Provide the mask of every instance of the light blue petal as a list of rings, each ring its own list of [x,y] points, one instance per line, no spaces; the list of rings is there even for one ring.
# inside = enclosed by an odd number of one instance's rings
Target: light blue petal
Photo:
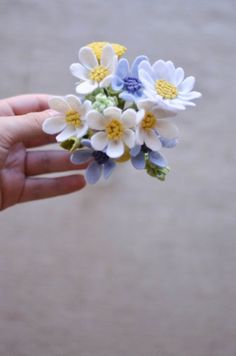
[[[107,179],[110,177],[116,165],[115,162],[109,159],[104,165],[103,174],[104,178]]]
[[[70,159],[73,164],[80,164],[84,163],[88,161],[92,158],[92,150],[86,149],[78,149],[80,150],[76,150],[71,156]]]
[[[118,91],[122,89],[124,85],[124,83],[122,79],[116,75],[114,75],[112,79],[112,82],[111,82],[113,90],[117,90]]]
[[[169,139],[162,137],[159,138],[161,142],[163,147],[168,148],[174,148],[178,143],[178,139],[174,138],[175,139]]]
[[[137,57],[136,58],[133,63],[131,67],[131,76],[137,78],[138,78],[138,67],[140,63],[144,60],[147,60],[148,62],[148,57],[143,55],[141,55]]]
[[[135,100],[135,96],[125,91],[121,93],[120,92],[119,96],[122,100],[130,102],[134,102]]]
[[[91,143],[89,139],[82,139],[81,142],[81,144],[89,148],[93,148],[92,147]]]
[[[87,169],[85,173],[86,181],[90,184],[94,184],[100,179],[102,172],[102,166],[100,165],[96,162],[92,162]]]
[[[119,60],[117,67],[116,72],[115,74],[122,79],[123,79],[128,76],[129,70],[129,61],[128,63],[127,59],[123,58]]]
[[[133,157],[137,156],[140,152],[141,150],[141,145],[137,145],[133,147],[130,151],[130,155]]]
[[[142,152],[140,152],[137,156],[133,157],[131,157],[131,161],[134,167],[135,168],[139,170],[144,169],[145,167],[145,162],[144,153]]]
[[[167,166],[168,166],[167,160],[166,160],[164,156],[163,156],[158,152],[156,152],[152,151],[151,153],[150,151],[149,157],[150,161],[154,164],[162,168],[166,167]]]

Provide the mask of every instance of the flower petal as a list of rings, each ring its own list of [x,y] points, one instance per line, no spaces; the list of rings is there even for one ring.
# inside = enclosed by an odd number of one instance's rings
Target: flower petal
[[[59,116],[54,116],[56,117],[50,117],[44,121],[42,127],[43,131],[47,133],[48,134],[55,134],[63,130],[67,125],[63,117]]]
[[[131,128],[135,127],[137,119],[136,111],[133,109],[127,109],[122,113],[121,118],[122,116],[122,120],[126,128]]]
[[[68,95],[67,94],[66,99],[71,108],[77,112],[81,113],[82,104],[80,100],[77,96],[73,95]]]
[[[150,152],[149,157],[150,161],[154,164],[162,168],[166,167],[167,165],[168,167],[168,163],[164,156],[163,156],[158,152],[152,152],[154,151]]]
[[[160,139],[161,143],[164,148],[173,148],[178,144],[178,140],[176,139],[169,139],[162,137],[158,138]]]
[[[95,130],[101,130],[105,129],[105,125],[104,118],[102,114],[95,110],[90,110],[86,115],[86,117],[89,127]]]
[[[178,86],[178,91],[181,93],[185,93],[189,92],[193,89],[195,82],[195,77],[191,76],[190,76],[186,78],[185,78],[183,82]]]
[[[76,91],[78,94],[85,95],[92,93],[98,86],[99,85],[95,82],[90,81],[86,81],[81,83],[76,86]]]
[[[119,91],[123,88],[124,84],[123,80],[122,79],[121,80],[119,76],[115,75],[116,76],[113,76],[111,84],[113,89],[114,90]]]
[[[129,63],[127,59],[123,58],[119,60],[116,71],[116,75],[121,79],[125,79],[126,76],[127,78],[129,71]]]
[[[157,124],[156,128],[159,134],[163,137],[170,139],[177,138],[179,134],[179,130],[178,130],[177,126],[176,126],[168,121],[164,119],[162,120],[157,120]]]
[[[143,55],[141,55],[137,57],[136,58],[133,63],[131,67],[131,76],[137,78],[138,78],[138,74],[139,64],[143,61],[148,61],[148,57]]]
[[[124,152],[124,145],[122,141],[110,141],[106,150],[106,153],[109,157],[114,158],[118,158],[122,156]]]
[[[128,147],[131,148],[134,146],[135,142],[135,135],[134,131],[130,130],[131,129],[126,129],[124,132],[123,136],[123,140]]]
[[[82,47],[79,51],[79,59],[80,61],[86,68],[91,69],[97,66],[98,66],[98,62],[96,57],[92,49],[88,47]]]
[[[102,52],[101,61],[101,65],[107,67],[109,67],[112,61],[114,56],[115,56],[115,53],[111,45],[109,44],[105,46],[104,45]]]
[[[100,165],[96,162],[92,162],[88,167],[85,173],[86,181],[90,184],[94,184],[100,179],[102,172],[102,166]]]
[[[82,137],[86,134],[88,130],[88,126],[87,123],[84,123],[83,125],[76,129],[76,134],[77,138],[81,138]]]
[[[73,164],[81,164],[89,161],[92,157],[92,151],[88,149],[79,149],[72,153],[70,159]]]
[[[72,63],[70,67],[70,71],[72,74],[74,76],[80,79],[85,81],[89,79],[89,71],[79,63]]]
[[[140,70],[144,71],[145,72],[149,75],[149,77],[154,79],[154,73],[153,69],[148,60],[144,61],[141,61],[141,62],[138,67],[138,71],[140,75]]]
[[[154,87],[154,83],[155,85],[153,77],[150,76],[148,72],[147,72],[142,69],[140,69],[139,72],[139,78],[142,83],[146,89],[153,89]],[[140,64],[144,63],[146,62],[143,62]]]
[[[111,84],[113,76],[111,75],[109,75],[105,77],[99,84],[99,85],[101,88],[105,88],[109,86]]]
[[[60,133],[60,134],[56,136],[56,138],[58,142],[62,142],[73,136],[76,136],[76,131],[74,127],[75,126],[69,125]]]
[[[67,102],[63,97],[56,96],[51,98],[50,98],[48,102],[49,102],[49,107],[54,110],[60,112],[64,114],[70,110],[70,108]]]
[[[147,147],[154,151],[158,151],[161,147],[161,143],[158,137],[153,130],[149,130],[148,132],[145,132],[144,139],[144,141]]]
[[[133,157],[137,156],[140,152],[141,150],[141,145],[135,145],[130,151],[130,155]]]
[[[103,173],[103,175],[105,179],[108,179],[111,175],[113,171],[116,166],[115,162],[110,159],[104,164]]]
[[[141,151],[137,156],[133,157],[131,157],[131,162],[134,167],[135,168],[139,170],[144,169],[145,167],[145,162],[144,153]]]
[[[180,67],[179,67],[175,70],[174,79],[174,84],[177,86],[183,81],[184,77],[184,70]]]
[[[169,81],[170,80],[169,71],[168,73],[168,68],[165,61],[161,60],[159,60],[155,62],[152,67],[155,73],[155,79],[164,79]]]
[[[121,118],[121,109],[120,109],[116,107],[110,107],[106,108],[103,112],[105,116],[114,118],[119,119]]]
[[[95,133],[91,138],[91,143],[94,149],[102,151],[106,146],[108,142],[108,140],[105,132],[97,132],[99,133]]]

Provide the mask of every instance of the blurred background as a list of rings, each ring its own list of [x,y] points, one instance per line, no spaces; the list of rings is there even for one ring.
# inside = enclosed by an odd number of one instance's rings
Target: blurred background
[[[236,120],[235,116],[236,10],[236,0],[154,0],[66,0],[0,0],[0,59],[1,71],[0,98],[26,93],[43,92],[62,95],[74,92],[75,79],[69,73],[69,65],[77,60],[78,48],[92,41],[103,40],[121,43],[128,47],[127,57],[131,60],[138,54],[147,54],[153,63],[156,59],[172,60],[176,65],[184,68],[187,75],[194,75],[197,79],[196,89],[204,93],[196,108],[190,108],[178,116],[178,123],[181,133],[180,142],[175,150],[164,150],[172,169],[165,183],[153,179],[125,164],[117,170],[109,182],[86,188],[81,192],[58,198],[19,205],[0,213],[0,355],[7,356],[194,356],[234,356],[236,352],[236,292],[235,279],[236,269],[235,136]]]

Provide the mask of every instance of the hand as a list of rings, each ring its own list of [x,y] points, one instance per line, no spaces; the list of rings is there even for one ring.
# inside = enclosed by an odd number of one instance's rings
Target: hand
[[[0,210],[1,210],[18,203],[39,199],[47,198],[69,193],[79,190],[85,186],[85,181],[82,175],[77,174],[62,177],[44,178],[33,177],[41,174],[72,170],[85,169],[85,165],[76,166],[69,162],[69,152],[58,150],[41,150],[27,151],[27,149],[55,142],[55,138],[47,134],[42,131],[42,124],[45,119],[53,115],[52,110],[48,110],[48,95],[23,95],[7,99],[0,100]]]

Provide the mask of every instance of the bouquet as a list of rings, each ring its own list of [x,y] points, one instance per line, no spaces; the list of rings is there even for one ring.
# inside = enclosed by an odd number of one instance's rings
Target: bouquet
[[[49,105],[51,109],[56,110],[58,114],[45,120],[43,124],[43,129],[46,133],[55,135],[61,147],[71,152],[70,160],[75,164],[88,163],[85,176],[88,183],[95,184],[102,176],[106,179],[110,177],[118,164],[129,161],[135,169],[144,170],[151,176],[164,181],[170,169],[166,159],[161,151],[166,148],[174,148],[178,142],[178,129],[173,122],[177,113],[189,106],[195,106],[192,100],[200,97],[201,93],[193,90],[195,79],[192,75],[185,78],[184,70],[180,67],[176,68],[171,61],[158,60],[151,64],[147,56],[141,55],[136,58],[131,65],[123,56],[127,50],[123,45],[104,42],[95,42],[79,49],[79,63],[73,63],[70,67],[71,74],[79,79],[76,85],[76,95],[57,96],[50,98]]]

